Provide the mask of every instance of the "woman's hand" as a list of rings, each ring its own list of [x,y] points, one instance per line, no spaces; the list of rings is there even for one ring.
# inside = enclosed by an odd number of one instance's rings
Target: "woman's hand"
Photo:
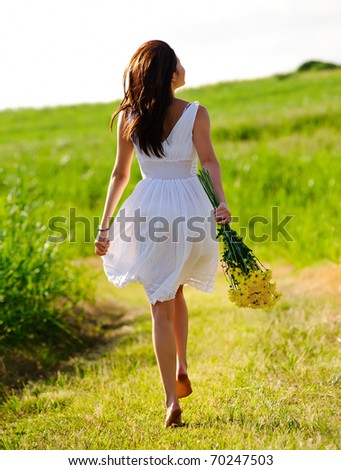
[[[99,235],[98,235],[94,243],[95,245],[95,254],[102,256],[106,254],[110,245],[110,241],[106,238],[102,237]]]
[[[221,202],[215,211],[215,214],[216,222],[220,224],[228,224],[231,220],[232,217],[230,212],[225,202]]]

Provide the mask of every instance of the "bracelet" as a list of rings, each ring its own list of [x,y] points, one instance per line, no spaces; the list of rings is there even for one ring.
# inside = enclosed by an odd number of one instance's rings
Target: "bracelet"
[[[103,227],[98,226],[98,231],[102,231],[100,232],[105,231],[109,230],[110,227],[106,228],[101,228]]]

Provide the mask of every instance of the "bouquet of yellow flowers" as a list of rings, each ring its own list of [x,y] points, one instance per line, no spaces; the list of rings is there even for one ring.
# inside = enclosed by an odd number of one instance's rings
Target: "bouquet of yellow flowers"
[[[230,288],[228,294],[230,300],[240,307],[259,308],[267,310],[271,309],[276,303],[282,294],[276,291],[276,286],[275,282],[270,282],[272,278],[272,272],[264,267],[249,247],[244,244],[243,240],[227,223],[219,227],[217,233],[217,238],[221,237],[223,244],[223,249],[221,263],[224,273],[229,283]],[[198,173],[198,177],[212,204],[215,210],[218,207],[219,203],[208,171],[202,168]]]

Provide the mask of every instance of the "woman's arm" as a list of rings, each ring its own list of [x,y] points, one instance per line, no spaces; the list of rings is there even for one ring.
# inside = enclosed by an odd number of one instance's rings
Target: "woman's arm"
[[[108,189],[102,217],[100,227],[105,228],[109,228],[110,220],[129,181],[130,177],[130,172],[134,148],[130,139],[127,139],[122,136],[123,122],[121,112],[118,119],[117,134],[117,144],[116,161],[111,176]],[[96,240],[95,243],[96,246],[95,253],[101,256],[105,254],[109,246],[109,241],[105,242]],[[103,238],[108,237],[108,230],[99,232],[99,235]]]
[[[210,119],[209,114],[206,108],[200,105],[197,114],[193,130],[193,140],[202,168],[206,169],[209,172],[212,182],[214,188],[220,203],[215,213],[217,222],[222,223],[229,223],[231,219],[231,214],[226,203],[225,195],[222,184],[222,176],[221,169],[213,148],[210,135]]]

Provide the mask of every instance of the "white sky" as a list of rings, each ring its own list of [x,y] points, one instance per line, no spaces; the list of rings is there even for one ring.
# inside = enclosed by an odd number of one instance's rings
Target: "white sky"
[[[163,39],[173,47],[186,69],[186,85],[190,87],[219,81],[260,77],[293,70],[305,60],[316,59],[341,63],[341,0],[172,0],[168,2],[156,0],[0,0],[0,109],[22,107],[37,107],[89,102],[108,102],[121,97],[123,71],[130,58],[140,44],[151,39]]]

